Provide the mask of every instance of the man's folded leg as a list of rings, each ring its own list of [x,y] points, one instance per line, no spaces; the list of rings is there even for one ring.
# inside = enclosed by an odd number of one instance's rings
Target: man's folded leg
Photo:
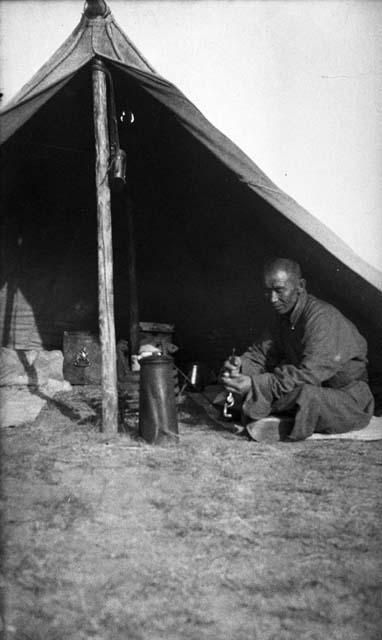
[[[257,420],[246,420],[246,429],[251,438],[260,442],[274,442],[282,440],[296,441],[308,438],[315,432],[326,433],[342,433],[365,427],[371,418],[373,410],[373,399],[367,384],[361,381],[356,381],[341,389],[335,389],[306,384],[302,385],[280,399],[272,405],[270,414]]]

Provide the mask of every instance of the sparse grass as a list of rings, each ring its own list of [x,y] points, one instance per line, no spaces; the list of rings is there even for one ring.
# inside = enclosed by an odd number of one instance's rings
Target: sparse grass
[[[97,431],[97,397],[59,397],[68,406],[64,413],[59,403],[50,403],[35,424],[3,431],[3,488],[6,526],[4,544],[8,640],[305,640],[378,640],[381,636],[381,444],[339,441],[270,445],[258,445],[216,428],[204,413],[189,402],[181,408],[181,442],[176,446],[151,447],[136,440],[132,423],[130,432],[109,440]]]

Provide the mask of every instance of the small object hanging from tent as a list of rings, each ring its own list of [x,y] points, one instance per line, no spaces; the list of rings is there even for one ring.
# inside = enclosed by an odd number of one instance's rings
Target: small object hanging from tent
[[[106,75],[108,87],[108,124],[110,144],[110,159],[108,172],[110,185],[113,192],[122,192],[126,184],[126,153],[120,147],[118,124],[115,98],[114,85],[111,73],[103,62],[97,60],[93,62],[93,68],[98,69]],[[130,125],[135,120],[132,113],[128,108],[129,118]],[[126,110],[122,113],[126,114]]]
[[[135,117],[133,112],[128,109],[127,110],[123,109],[120,114],[119,119],[121,123],[124,123],[126,118],[128,118],[128,124],[133,124],[135,120]]]
[[[117,147],[112,155],[111,162],[111,166],[109,174],[111,187],[113,191],[117,192],[121,192],[126,184],[126,153],[122,149]]]

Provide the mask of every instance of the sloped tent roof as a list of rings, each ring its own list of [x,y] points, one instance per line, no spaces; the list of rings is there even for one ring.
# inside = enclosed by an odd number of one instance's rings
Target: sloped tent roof
[[[181,185],[188,181],[187,198],[200,199],[200,189],[211,190],[207,209],[211,217],[203,213],[194,228],[189,220],[183,218],[184,232],[191,231],[196,234],[195,243],[203,262],[203,255],[210,252],[226,263],[225,275],[233,268],[236,282],[230,281],[234,305],[238,303],[241,275],[249,282],[257,277],[252,271],[249,278],[244,265],[235,270],[234,262],[229,265],[229,258],[236,259],[241,252],[228,250],[235,242],[238,226],[249,225],[245,234],[254,254],[261,258],[271,253],[288,255],[298,260],[307,274],[313,291],[335,303],[359,325],[372,345],[372,359],[382,361],[382,355],[377,353],[382,333],[382,274],[359,257],[338,237],[276,186],[237,146],[211,124],[189,100],[173,85],[158,75],[117,25],[108,9],[105,15],[91,18],[84,15],[74,31],[58,50],[1,112],[0,142],[3,146],[5,156],[16,157],[25,141],[31,142],[42,130],[42,123],[34,124],[39,117],[49,126],[48,107],[56,110],[56,121],[52,127],[57,131],[67,112],[62,109],[57,97],[65,94],[64,109],[79,99],[75,89],[84,83],[85,71],[95,55],[104,59],[113,75],[118,95],[127,93],[134,110],[142,106],[145,116],[142,137],[147,143],[147,158],[150,150],[157,158],[156,171],[163,162],[162,183],[168,180],[181,206],[185,204],[180,198]],[[149,228],[163,240],[171,225],[178,226],[172,212],[168,220],[164,216]],[[157,218],[166,215],[166,203],[158,204],[161,199],[158,186],[153,198]],[[184,156],[189,153],[188,176],[181,175],[176,165],[182,151]],[[228,294],[221,276],[216,297]],[[88,98],[89,123],[92,118],[91,94],[86,94]],[[164,252],[153,253],[152,248],[146,254],[160,259]],[[146,227],[141,234],[141,241],[149,243]],[[181,139],[176,151],[172,137]],[[200,179],[200,185],[191,188],[189,183]],[[138,152],[143,142],[129,148]],[[181,237],[174,232],[171,237],[172,243]],[[233,310],[226,321],[235,322]],[[197,296],[195,287],[191,287],[190,295]],[[71,113],[72,129],[78,133]],[[151,171],[146,157],[145,172]],[[160,235],[160,224],[168,230]],[[155,140],[164,146],[154,149]],[[204,169],[208,166],[211,171],[210,178]],[[250,309],[258,309],[258,299]],[[214,192],[218,211],[214,211]],[[248,268],[259,266],[255,260]],[[224,241],[218,236],[222,228]],[[157,134],[161,124],[163,133]],[[199,316],[206,310],[198,309]]]

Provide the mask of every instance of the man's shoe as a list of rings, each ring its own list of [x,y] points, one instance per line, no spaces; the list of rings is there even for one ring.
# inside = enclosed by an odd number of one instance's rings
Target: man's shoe
[[[251,422],[247,423],[246,428],[248,434],[253,441],[270,443],[286,440],[292,430],[294,422],[293,418],[287,417],[270,416]]]

